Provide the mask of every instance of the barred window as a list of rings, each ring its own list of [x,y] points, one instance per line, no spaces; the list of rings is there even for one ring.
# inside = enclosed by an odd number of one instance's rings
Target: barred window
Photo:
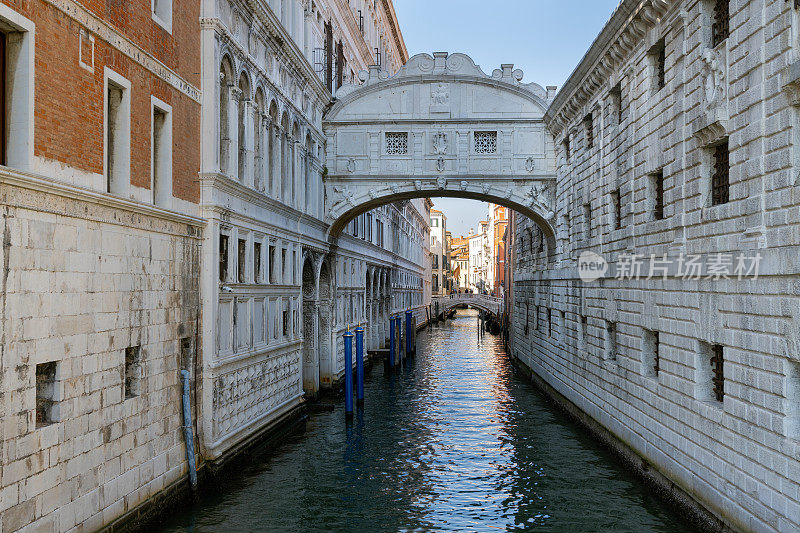
[[[724,349],[722,345],[712,345],[712,355],[710,362],[712,369],[712,385],[714,397],[717,401],[722,402],[724,397]]]
[[[611,192],[611,202],[614,216],[613,221],[614,229],[621,229],[622,225],[621,200],[621,192],[619,188]]]
[[[492,154],[497,152],[497,131],[476,131],[474,135],[475,139],[475,153],[482,154]]]
[[[711,183],[712,193],[712,205],[717,205],[729,202],[729,155],[728,140],[718,145],[713,148],[712,177]]]
[[[664,37],[652,47],[650,54],[652,58],[653,74],[653,87],[655,93],[665,87],[665,65],[666,57],[665,53],[666,47]]]
[[[408,132],[386,132],[386,151],[387,155],[404,155],[408,153]]]
[[[660,170],[651,176],[651,186],[653,201],[653,219],[660,220],[664,218],[664,181],[663,170]]]
[[[729,35],[729,0],[715,0],[712,12],[712,47],[715,47],[727,39]]]
[[[593,120],[592,113],[588,113],[584,119],[584,124],[586,140],[586,148],[591,149],[594,143]]]

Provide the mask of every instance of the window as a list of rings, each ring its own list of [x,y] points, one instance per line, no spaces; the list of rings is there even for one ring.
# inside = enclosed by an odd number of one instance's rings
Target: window
[[[284,337],[288,336],[289,332],[289,303],[287,299],[284,303],[284,308],[282,314],[282,333]]]
[[[800,364],[792,360],[786,360],[787,369],[786,374],[786,436],[790,438],[796,439],[800,438]]]
[[[728,142],[726,139],[724,142],[712,148],[711,175],[712,173],[711,186],[711,205],[717,205],[729,202],[729,155]]]
[[[152,0],[152,18],[156,23],[170,33],[172,32],[172,0]]]
[[[643,330],[642,351],[643,374],[648,377],[657,378],[660,370],[660,365],[659,352],[660,346],[659,331]]]
[[[432,218],[431,221],[431,227],[438,227],[438,219],[436,218]]]
[[[653,220],[660,220],[664,218],[664,181],[663,170],[660,170],[649,176],[648,191],[651,199],[652,213]]]
[[[617,357],[616,327],[616,325],[614,322],[607,322],[606,330],[605,343],[605,355],[606,359],[612,361],[616,361]]]
[[[287,271],[287,249],[283,248],[281,252],[281,283],[286,285],[288,280]]]
[[[179,370],[186,370],[190,372],[193,370],[194,356],[193,341],[191,337],[185,337],[180,339],[180,365]]]
[[[621,229],[622,225],[621,200],[621,192],[619,188],[616,190],[611,192],[610,196],[612,215],[612,221],[614,229]]]
[[[584,219],[584,235],[586,239],[591,239],[591,203],[586,203],[583,205]]]
[[[404,155],[408,153],[408,132],[386,132],[386,155]]]
[[[659,92],[665,85],[665,39],[661,38],[650,50],[649,54],[652,67],[652,82],[653,92]]]
[[[141,346],[126,348],[123,375],[124,398],[127,399],[140,395],[141,369]]]
[[[276,283],[276,271],[275,264],[277,259],[276,256],[276,247],[273,245],[269,245],[269,283]]]
[[[0,3],[0,164],[19,169],[29,170],[33,161],[34,84],[34,41],[35,26],[33,22],[14,10],[6,4]]]
[[[586,316],[580,316],[579,327],[579,341],[581,349],[587,349],[587,344],[588,322]]]
[[[563,142],[563,148],[566,161],[569,162],[571,156],[570,149],[570,145],[569,134],[566,134],[566,135]]]
[[[528,336],[529,332],[529,324],[530,316],[529,310],[530,312],[530,306],[528,302],[526,302],[525,314],[524,335]]]
[[[130,181],[130,83],[119,75],[106,68],[106,121],[105,125],[106,135],[105,151],[106,163],[106,192],[126,197]]]
[[[722,402],[724,397],[724,348],[720,345],[698,341],[698,351],[696,361],[696,398],[703,401],[711,401]]]
[[[246,283],[246,253],[247,243],[245,239],[238,239],[237,256],[237,278],[239,283]]]
[[[254,242],[253,265],[253,279],[255,283],[261,282],[262,277],[261,270],[262,256],[261,258],[262,250],[262,244],[259,242]]]
[[[433,256],[433,264],[432,268],[437,269],[439,268],[438,254],[434,255]]]
[[[594,143],[593,120],[592,113],[588,113],[585,117],[583,121],[584,125],[586,142],[586,148],[589,149],[593,148]]]
[[[228,258],[229,250],[228,252],[229,236],[220,233],[219,248],[219,278],[220,282],[226,282],[228,275]]]
[[[617,126],[622,125],[623,115],[622,92],[621,83],[617,83],[610,91],[611,101],[612,101],[613,111]]]
[[[153,204],[164,207],[171,208],[172,188],[172,120],[171,107],[154,97],[151,97],[152,109],[151,166],[151,186],[153,193]]]
[[[729,35],[729,0],[714,0],[712,11],[712,49],[726,40]]]
[[[371,243],[373,238],[373,216],[371,213],[367,213],[366,218],[366,240]]]
[[[552,309],[548,308],[547,311],[547,318],[548,336],[551,337],[552,335]]]
[[[292,254],[292,263],[291,267],[292,277],[292,284],[297,286],[297,251],[293,249]]]
[[[497,131],[477,131],[474,133],[475,145],[475,154],[493,154],[497,152]]]
[[[36,427],[48,425],[57,421],[57,378],[58,368],[56,362],[48,362],[36,365],[35,385],[36,391]]]

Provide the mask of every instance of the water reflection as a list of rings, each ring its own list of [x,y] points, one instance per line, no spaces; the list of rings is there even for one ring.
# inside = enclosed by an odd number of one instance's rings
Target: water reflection
[[[619,467],[601,448],[555,410],[526,381],[515,375],[496,337],[477,335],[477,313],[460,310],[457,319],[418,336],[418,357],[393,375],[385,376],[382,366],[371,369],[367,380],[365,409],[358,410],[352,422],[346,424],[342,404],[331,412],[312,414],[304,433],[293,436],[275,452],[253,457],[247,468],[233,476],[224,493],[209,493],[201,502],[162,526],[164,531],[252,531],[259,530],[292,531],[318,530],[339,531],[457,530],[484,531],[533,528],[548,531],[686,531],[689,527],[647,494],[643,486]]]

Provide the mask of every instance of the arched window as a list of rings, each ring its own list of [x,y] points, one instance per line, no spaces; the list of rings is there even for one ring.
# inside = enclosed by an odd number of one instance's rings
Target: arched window
[[[279,151],[280,144],[279,141],[278,112],[276,102],[272,101],[269,108],[269,122],[267,130],[268,144],[267,164],[268,174],[268,190],[270,195],[274,196],[278,194],[280,181],[279,166],[280,162]]]
[[[242,73],[239,83],[238,122],[238,166],[237,178],[240,182],[247,183],[249,178],[248,151],[250,141],[246,125],[248,118],[248,113],[250,92],[249,83],[245,75]]]
[[[230,110],[230,99],[232,84],[232,68],[228,58],[224,58],[220,66],[219,81],[220,79],[219,92],[219,167],[221,173],[228,173],[230,165],[230,156],[231,142],[229,112]]]
[[[254,143],[254,186],[256,190],[264,192],[264,121],[262,117],[265,117],[264,98],[263,93],[260,87],[256,92],[254,109],[252,115],[252,127]]]

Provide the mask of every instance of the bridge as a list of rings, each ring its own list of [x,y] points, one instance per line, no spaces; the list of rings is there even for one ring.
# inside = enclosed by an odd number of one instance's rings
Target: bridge
[[[489,295],[470,293],[455,293],[447,296],[434,296],[431,303],[434,315],[437,316],[441,313],[445,312],[454,307],[460,305],[467,305],[496,315],[500,314],[502,308],[503,302],[502,298]]]

